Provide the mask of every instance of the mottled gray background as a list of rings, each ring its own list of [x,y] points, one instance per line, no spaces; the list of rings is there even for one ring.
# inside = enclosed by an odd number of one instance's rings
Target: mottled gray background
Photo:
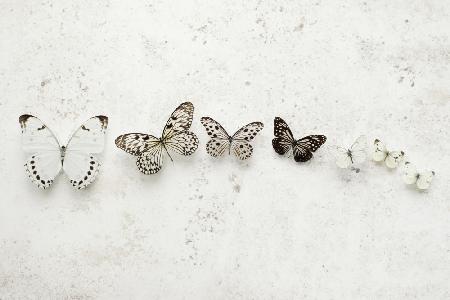
[[[450,299],[450,184],[449,129],[450,95],[450,3],[446,1],[298,1],[120,1],[30,1],[0,0],[0,174],[0,298],[85,299]],[[22,167],[25,157],[21,150],[18,116],[23,113],[37,114],[64,142],[75,127],[94,114],[106,114],[111,118],[102,172],[95,184],[83,191],[75,191],[62,175],[49,191],[40,191],[30,183]],[[137,171],[133,158],[114,147],[114,138],[123,132],[140,131],[158,134],[172,110],[185,99],[195,103],[194,130],[202,141],[199,149],[191,158],[177,157],[175,163],[168,162],[157,176],[144,176]],[[420,193],[402,183],[400,173],[367,161],[359,174],[336,169],[329,147],[336,144],[349,145],[361,134],[383,139],[391,149],[402,149],[420,169],[435,169],[437,176],[428,192]],[[208,115],[220,121],[230,132],[251,121],[262,121],[267,125],[254,142],[255,155],[244,164],[229,156],[217,161],[205,153],[206,134],[198,119]],[[298,137],[313,133],[325,134],[330,138],[311,162],[301,165],[277,156],[271,148],[273,116],[284,117]]]

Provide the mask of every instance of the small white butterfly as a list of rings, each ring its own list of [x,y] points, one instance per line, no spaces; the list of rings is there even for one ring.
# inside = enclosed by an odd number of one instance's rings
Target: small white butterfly
[[[352,167],[357,164],[359,164],[365,161],[367,156],[367,141],[366,137],[362,135],[362,136],[358,137],[349,149],[344,148],[336,145],[335,152],[336,165],[341,168],[347,168]]]
[[[418,170],[409,162],[405,162],[404,166],[404,170],[403,179],[406,184],[416,184],[416,187],[420,190],[425,190],[429,188],[434,176],[435,176],[435,172],[433,171],[428,171],[420,173],[416,171]]]
[[[88,120],[75,131],[65,146],[61,146],[57,139],[50,129],[40,120],[32,115],[24,114],[19,117],[19,122],[22,129],[22,146],[24,151],[30,155],[24,165],[29,178],[40,188],[47,189],[53,182],[55,177],[63,170],[70,180],[73,186],[79,189],[84,188],[94,181],[99,171],[100,164],[98,159],[94,155],[102,152],[104,147],[105,139],[105,134],[108,123],[108,118],[104,116],[99,116],[93,117]]]
[[[379,162],[384,161],[387,167],[392,169],[398,167],[398,166],[402,161],[404,157],[404,152],[402,151],[388,151],[384,143],[377,139],[375,139],[374,144],[374,148],[375,148],[372,156],[373,160]]]

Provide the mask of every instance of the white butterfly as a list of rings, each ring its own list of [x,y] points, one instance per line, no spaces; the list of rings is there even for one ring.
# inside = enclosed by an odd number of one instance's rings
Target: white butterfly
[[[185,102],[176,108],[168,120],[163,130],[161,138],[156,137],[148,134],[140,133],[130,133],[122,135],[116,138],[115,142],[117,147],[128,153],[138,157],[136,163],[140,171],[145,174],[155,174],[162,168],[163,162],[163,154],[165,151],[172,161],[169,150],[186,156],[194,153],[198,147],[198,139],[196,135],[189,131],[192,123],[194,108],[193,104],[189,102]]]
[[[422,173],[418,173],[416,168],[409,162],[405,162],[404,166],[404,170],[403,179],[406,184],[416,184],[417,188],[421,190],[425,190],[429,188],[433,178],[435,176],[435,172],[433,171],[427,171]]]
[[[398,167],[398,166],[402,161],[404,157],[404,152],[402,151],[388,151],[384,143],[377,139],[375,139],[374,142],[374,148],[373,157],[372,155],[373,160],[379,162],[384,161],[387,167],[392,169]]]
[[[365,161],[367,156],[367,140],[365,136],[359,136],[349,149],[337,146],[335,151],[336,165],[341,168],[348,168],[357,164],[359,164]]]
[[[201,123],[205,128],[210,139],[206,145],[206,150],[211,156],[216,157],[223,155],[227,149],[229,154],[233,153],[238,158],[241,160],[245,160],[251,156],[253,152],[253,147],[249,142],[255,138],[258,132],[262,130],[264,126],[262,122],[254,122],[247,124],[230,136],[222,126],[216,121],[209,117],[201,117]]]
[[[31,180],[39,187],[45,189],[49,187],[53,182],[55,178],[63,169],[73,186],[79,189],[84,188],[94,181],[99,171],[100,162],[94,154],[100,154],[104,150],[105,136],[108,123],[108,118],[104,116],[98,116],[90,118],[73,133],[66,146],[61,146],[57,139],[50,129],[40,120],[32,115],[24,114],[19,117],[19,121],[22,129],[22,145],[23,149],[26,153],[30,154],[25,165],[26,172]]]

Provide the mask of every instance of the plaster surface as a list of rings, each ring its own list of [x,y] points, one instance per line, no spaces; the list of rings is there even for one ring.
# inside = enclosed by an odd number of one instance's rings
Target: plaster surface
[[[24,1],[0,0],[0,194],[0,299],[442,299],[450,299],[450,154],[450,84],[450,5],[449,1],[285,1],[137,1],[51,1]],[[65,142],[74,129],[93,114],[109,115],[109,127],[101,174],[93,185],[82,191],[74,190],[64,175],[58,178],[50,190],[42,191],[33,186],[23,171],[25,155],[21,152],[19,114],[30,113],[42,119]],[[191,157],[176,157],[173,164],[167,159],[161,172],[153,177],[138,173],[134,159],[114,146],[114,137],[127,132],[146,132],[159,135],[172,109],[187,99],[196,105],[192,129],[200,138],[199,150]],[[361,134],[384,140],[391,150],[403,150],[419,169],[434,169],[437,175],[429,191],[421,193],[403,184],[400,171],[391,171],[368,160],[357,173],[336,168],[330,146],[349,145]],[[232,157],[214,159],[205,152],[207,136],[199,120],[203,116],[213,117],[231,132],[252,121],[263,121],[266,126],[254,141],[254,156],[243,163]],[[271,147],[274,116],[285,118],[297,138],[309,134],[326,134],[329,139],[310,162],[301,165],[277,155]]]

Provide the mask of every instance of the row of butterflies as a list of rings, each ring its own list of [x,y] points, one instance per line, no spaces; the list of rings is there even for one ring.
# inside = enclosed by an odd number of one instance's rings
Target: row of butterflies
[[[81,189],[86,187],[94,181],[99,171],[100,163],[96,155],[103,151],[108,120],[107,116],[98,116],[90,118],[73,133],[66,146],[61,146],[54,134],[44,123],[34,116],[26,114],[19,117],[19,121],[22,129],[22,143],[24,151],[29,154],[25,167],[28,177],[39,187],[45,189],[51,186],[56,176],[63,170],[74,187]],[[171,152],[183,155],[191,155],[197,150],[199,142],[197,137],[190,129],[193,118],[194,107],[192,103],[185,102],[175,109],[164,127],[161,138],[143,133],[130,133],[121,135],[114,140],[117,147],[132,155],[137,157],[136,165],[143,174],[156,174],[162,167],[165,152],[172,161]],[[246,125],[230,136],[218,122],[209,117],[202,117],[201,122],[210,138],[206,145],[207,152],[214,157],[218,157],[227,152],[242,160],[248,159],[253,154],[253,148],[250,143],[263,128],[263,122],[253,122]],[[296,162],[305,162],[313,158],[313,153],[325,143],[327,138],[323,135],[310,135],[297,140],[293,135],[287,123],[277,116],[274,120],[274,132],[275,138],[271,141],[275,152],[281,155],[291,153]],[[336,146],[336,164],[342,168],[352,168],[366,159],[367,153],[367,143],[363,135],[348,149]],[[403,162],[404,155],[403,151],[388,151],[381,141],[375,140],[374,145],[373,160],[385,163],[388,168],[395,168]],[[408,161],[403,164],[405,170],[404,175],[405,183],[414,184],[420,189],[428,189],[434,175],[434,171],[419,173]]]

